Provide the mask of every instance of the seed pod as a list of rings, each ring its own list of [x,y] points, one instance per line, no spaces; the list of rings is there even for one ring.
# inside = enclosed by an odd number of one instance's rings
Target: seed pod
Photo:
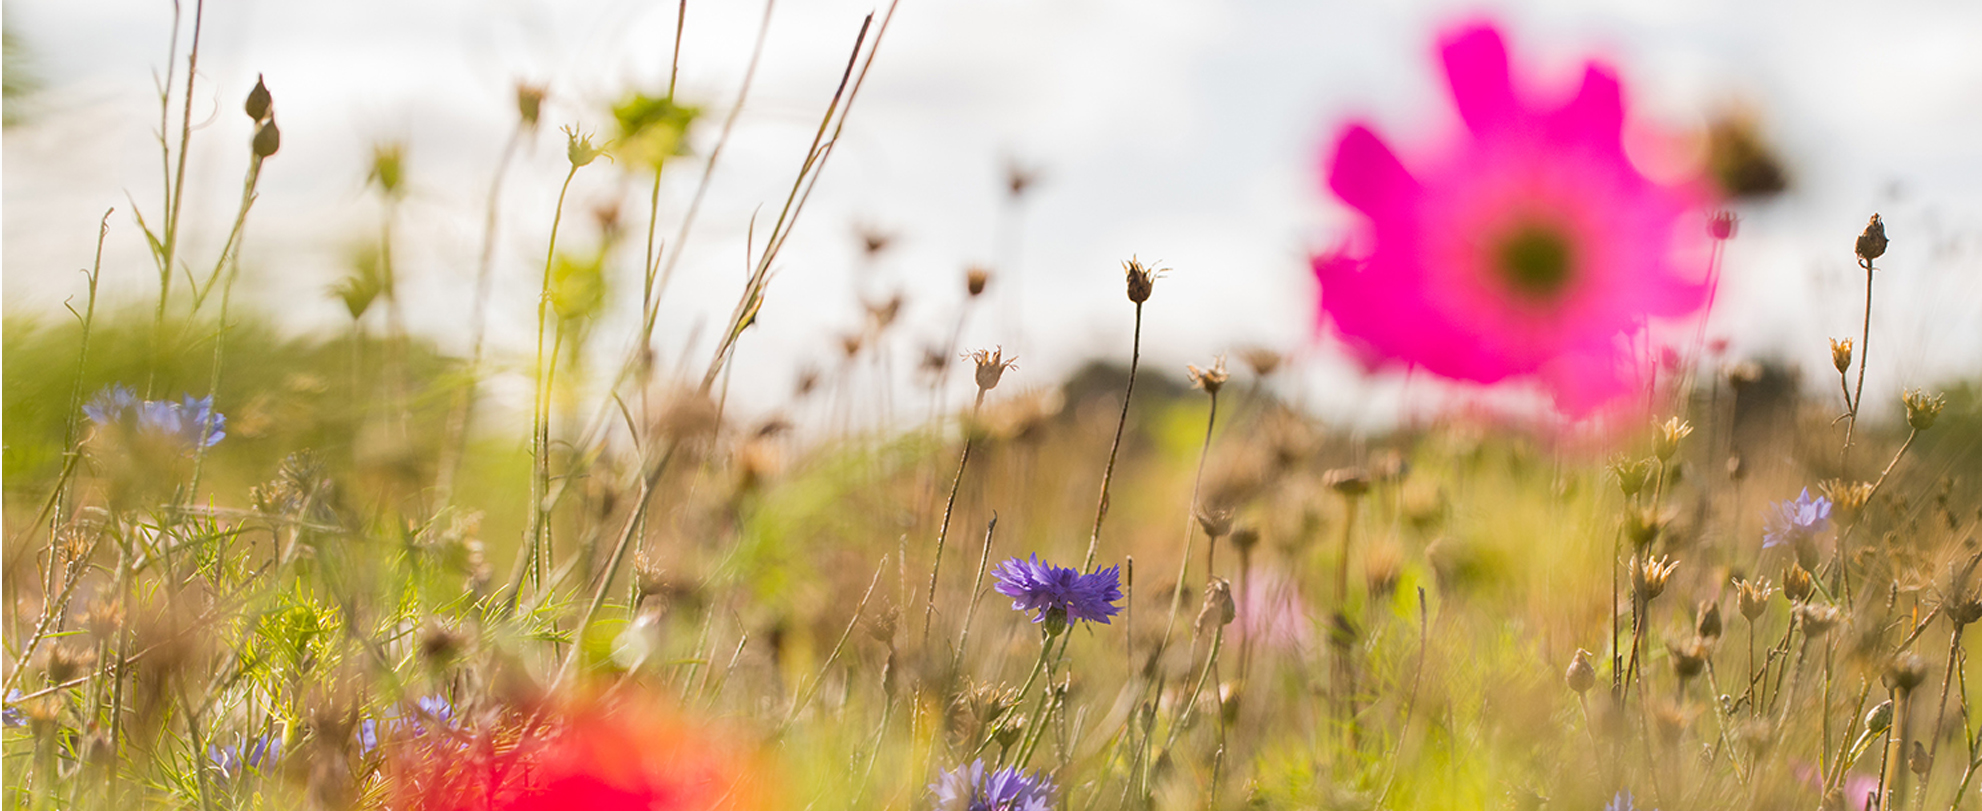
[[[257,131],[252,141],[252,149],[254,154],[260,158],[270,157],[278,151],[280,146],[280,132],[274,120],[270,117]]]
[[[1704,668],[1708,652],[1705,642],[1697,637],[1682,643],[1668,643],[1667,646],[1672,658],[1672,665],[1677,676],[1683,682],[1699,675]]]
[[[1807,636],[1822,636],[1836,626],[1842,618],[1842,614],[1836,607],[1825,604],[1806,602],[1797,607],[1797,615]]]
[[[1834,366],[1840,373],[1844,373],[1850,368],[1853,357],[1853,344],[1850,338],[1840,339],[1830,339],[1830,345]]]
[[[1917,776],[1924,778],[1932,768],[1933,759],[1923,745],[1921,741],[1916,739],[1912,741],[1908,761],[1910,770]]]
[[[1737,585],[1737,597],[1740,613],[1752,624],[1767,607],[1767,602],[1775,590],[1764,578],[1751,581],[1743,581]]]
[[[1230,510],[1201,507],[1195,511],[1195,518],[1202,530],[1212,539],[1223,537],[1230,532],[1234,520]]]
[[[1871,216],[1867,226],[1857,239],[1855,246],[1855,254],[1868,265],[1885,253],[1889,243],[1880,215],[1875,213]]]
[[[1232,594],[1229,580],[1222,578],[1213,578],[1206,586],[1203,606],[1196,622],[1196,626],[1200,632],[1212,628],[1211,623],[1221,626],[1232,624],[1236,616],[1236,609]]]
[[[542,103],[546,95],[545,89],[538,86],[519,84],[516,89],[517,107],[520,119],[527,128],[534,128],[538,124]]]
[[[1896,657],[1889,666],[1885,675],[1885,681],[1896,690],[1903,692],[1909,692],[1921,684],[1925,679],[1927,668],[1926,661],[1916,654],[1907,653]]]
[[[1793,563],[1785,570],[1783,581],[1783,591],[1786,597],[1793,603],[1804,603],[1809,597],[1813,588],[1810,573],[1801,566]]]
[[[1905,393],[1903,397],[1907,421],[1910,427],[1918,431],[1924,431],[1932,427],[1945,405],[1945,397],[1938,394],[1931,395],[1921,390],[1915,389]]]
[[[1585,693],[1595,685],[1595,669],[1589,660],[1587,651],[1579,648],[1567,668],[1565,674],[1565,680],[1569,688],[1579,694]]]
[[[975,382],[981,393],[996,388],[1006,369],[1015,368],[1016,357],[1008,360],[1002,357],[1002,346],[994,350],[979,350],[968,356],[975,364]]]
[[[966,288],[969,295],[974,298],[983,294],[987,286],[990,275],[989,270],[978,266],[973,266],[966,271]]]
[[[245,112],[254,122],[262,122],[270,117],[272,106],[272,96],[266,87],[262,76],[258,73],[257,82],[247,98],[244,107]]]
[[[1866,731],[1867,735],[1876,735],[1884,732],[1892,723],[1894,712],[1893,702],[1889,699],[1882,702],[1867,712],[1865,717]]]
[[[1128,299],[1134,303],[1139,304],[1146,302],[1153,292],[1153,282],[1162,269],[1145,266],[1133,257],[1124,263]]]

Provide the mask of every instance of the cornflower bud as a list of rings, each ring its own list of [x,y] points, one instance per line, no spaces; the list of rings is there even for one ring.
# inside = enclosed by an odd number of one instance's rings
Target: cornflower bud
[[[516,88],[516,102],[520,120],[526,127],[534,129],[539,121],[542,103],[547,93],[543,87],[519,83]]]
[[[1830,349],[1835,368],[1841,373],[1846,372],[1851,366],[1853,355],[1853,344],[1850,338],[1840,339],[1830,339]]]
[[[966,273],[966,288],[969,295],[974,298],[983,294],[990,278],[990,271],[980,266],[971,266]]]
[[[1945,397],[1939,394],[1929,394],[1921,390],[1916,389],[1905,392],[1903,399],[1906,410],[1906,418],[1910,427],[1918,431],[1924,431],[1932,427],[1945,405]]]
[[[1699,637],[1706,640],[1718,639],[1721,635],[1723,630],[1721,612],[1717,601],[1706,601],[1701,604],[1696,625],[1696,632]]]
[[[1894,714],[1893,700],[1887,699],[1868,711],[1864,719],[1867,734],[1875,735],[1885,732],[1891,725]]]
[[[247,98],[244,107],[245,112],[254,122],[261,122],[270,117],[272,103],[272,96],[266,87],[262,76],[258,73],[257,82]]]
[[[1620,456],[1612,461],[1610,468],[1618,480],[1620,492],[1628,498],[1642,491],[1651,475],[1652,467],[1650,460],[1627,460]]]
[[[995,388],[1000,381],[1003,373],[1008,369],[1015,368],[1016,357],[1009,360],[1002,358],[1002,346],[994,350],[978,350],[970,354],[969,358],[975,363],[975,382],[981,393]]]
[[[1214,540],[1224,536],[1230,532],[1234,518],[1230,510],[1205,507],[1200,506],[1194,513],[1196,521],[1206,534]]]
[[[1215,396],[1229,378],[1223,354],[1215,358],[1214,362],[1209,368],[1201,369],[1193,365],[1187,365],[1187,374],[1193,385]]]
[[[1148,300],[1153,291],[1153,282],[1164,269],[1145,266],[1133,257],[1124,263],[1125,274],[1127,285],[1127,296],[1132,303],[1141,304]]]
[[[1889,243],[1880,215],[1875,213],[1871,216],[1867,226],[1855,242],[1855,254],[1868,265],[1874,260],[1882,256],[1886,250]]]
[[[260,126],[253,138],[251,146],[254,155],[260,158],[270,157],[278,151],[280,146],[280,132],[272,117]]]
[[[1589,659],[1588,652],[1579,647],[1565,672],[1565,680],[1569,688],[1579,694],[1585,693],[1593,687],[1595,682],[1595,671]]]
[[[1693,431],[1689,423],[1677,417],[1673,417],[1658,426],[1658,432],[1654,440],[1655,455],[1662,461],[1667,461],[1675,454],[1681,441]]]
[[[1236,609],[1232,594],[1229,580],[1222,578],[1212,578],[1205,588],[1204,604],[1196,621],[1197,628],[1201,631],[1209,629],[1212,622],[1221,627],[1230,624],[1236,619]]]
[[[1784,572],[1783,581],[1783,593],[1793,603],[1799,604],[1808,600],[1812,590],[1812,582],[1810,573],[1799,564],[1792,563]]]

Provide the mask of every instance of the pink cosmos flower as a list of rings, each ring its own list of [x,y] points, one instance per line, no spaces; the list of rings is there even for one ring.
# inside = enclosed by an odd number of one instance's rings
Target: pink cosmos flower
[[[1706,230],[1690,215],[1705,200],[1698,192],[1653,183],[1628,162],[1622,147],[1623,106],[1619,82],[1610,67],[1591,61],[1575,96],[1559,106],[1539,105],[1516,90],[1501,35],[1492,26],[1476,25],[1451,33],[1441,44],[1443,62],[1467,135],[1414,173],[1365,126],[1353,123],[1336,141],[1328,172],[1329,189],[1369,219],[1364,251],[1346,248],[1316,258],[1312,265],[1321,289],[1318,314],[1372,366],[1393,362],[1416,366],[1448,378],[1486,383],[1530,375],[1547,385],[1562,412],[1581,417],[1630,389],[1635,379],[1625,339],[1646,327],[1648,318],[1684,316],[1702,307],[1709,289],[1676,260],[1685,237]]]

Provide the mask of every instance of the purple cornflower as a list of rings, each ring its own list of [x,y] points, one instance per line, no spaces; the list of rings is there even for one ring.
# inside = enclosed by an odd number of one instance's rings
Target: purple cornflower
[[[133,411],[139,407],[140,401],[132,390],[120,383],[99,391],[83,408],[85,415],[100,426],[107,427],[121,422]]]
[[[7,705],[0,713],[0,723],[7,727],[24,727],[28,724],[26,716],[15,704],[24,696],[19,689],[10,689],[5,696]]]
[[[1111,567],[1083,575],[1076,570],[1040,562],[1035,553],[1029,561],[1014,558],[1001,564],[995,575],[998,581],[994,588],[1000,593],[1014,598],[1013,609],[1023,611],[1037,610],[1036,623],[1053,619],[1060,623],[1071,623],[1084,620],[1110,624],[1109,618],[1122,610],[1113,603],[1123,598],[1119,585],[1119,567]]]
[[[1781,501],[1773,505],[1771,514],[1768,518],[1763,547],[1768,548],[1783,544],[1809,540],[1828,527],[1832,503],[1827,497],[1819,496],[1813,499],[1805,487],[1798,499]]]
[[[1009,766],[986,774],[984,761],[979,759],[970,764],[942,774],[929,787],[936,798],[936,806],[943,811],[1047,811],[1055,787],[1043,774],[1027,775],[1020,772],[1017,766]]]
[[[1604,811],[1634,811],[1633,798],[1629,790],[1622,790],[1616,794],[1612,801],[1604,807]]]
[[[245,769],[258,771],[273,764],[281,757],[282,740],[266,732],[254,740],[225,746],[211,745],[208,753],[209,761],[225,778],[230,779],[240,775]]]

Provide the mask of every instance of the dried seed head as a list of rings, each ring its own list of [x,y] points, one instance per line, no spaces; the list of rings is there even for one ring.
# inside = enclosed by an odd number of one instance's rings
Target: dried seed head
[[[86,612],[85,626],[91,634],[102,640],[109,640],[124,625],[125,613],[122,602],[106,599],[96,599],[91,602]]]
[[[95,652],[86,648],[65,643],[58,643],[49,647],[46,655],[45,668],[49,681],[55,685],[61,685],[79,676],[96,662]]]
[[[1202,389],[1214,397],[1229,378],[1224,355],[1220,355],[1215,358],[1213,363],[1209,368],[1201,369],[1193,365],[1187,365],[1187,371],[1189,378],[1195,387]]]
[[[1682,682],[1698,676],[1704,668],[1708,652],[1705,641],[1696,637],[1681,643],[1668,642],[1667,646],[1675,673]]]
[[[991,275],[989,270],[980,266],[972,266],[966,272],[966,288],[968,295],[974,298],[984,293]]]
[[[1325,473],[1323,479],[1324,485],[1348,498],[1355,498],[1368,492],[1370,485],[1368,474],[1360,466],[1331,469]]]
[[[857,235],[860,241],[863,252],[870,258],[877,256],[888,249],[894,243],[894,236],[871,226],[862,226],[857,229]]]
[[[1932,427],[1945,405],[1945,396],[1938,394],[1928,394],[1922,390],[1914,389],[1906,392],[1903,397],[1907,421],[1910,427],[1918,431],[1924,431]]]
[[[1010,359],[1003,358],[1001,345],[994,350],[977,350],[968,356],[975,365],[975,381],[980,392],[992,390],[997,386],[1006,370],[1016,368],[1016,356]]]
[[[1842,614],[1835,606],[1819,603],[1804,602],[1797,607],[1797,615],[1807,636],[1820,636],[1826,634],[1842,620]]]
[[[1785,570],[1783,577],[1783,593],[1792,603],[1799,604],[1806,602],[1811,594],[1813,586],[1810,573],[1799,564],[1791,563]]]
[[[259,127],[252,140],[251,147],[254,155],[259,158],[267,158],[276,153],[280,147],[280,132],[274,120],[270,118]]]
[[[1928,670],[1927,662],[1921,656],[1911,653],[1905,653],[1896,657],[1889,665],[1885,675],[1885,682],[1899,692],[1909,692],[1924,681]]]
[[[603,150],[599,147],[593,144],[589,134],[582,134],[573,127],[562,128],[568,137],[567,156],[570,163],[574,168],[587,166],[599,156]]]
[[[1866,227],[1856,241],[1855,254],[1868,266],[1875,260],[1883,255],[1889,243],[1880,215],[1875,213],[1870,218]]]
[[[1678,417],[1673,417],[1658,426],[1654,441],[1655,455],[1662,461],[1669,460],[1676,452],[1682,440],[1692,432],[1690,424]]]
[[[1774,590],[1765,578],[1737,583],[1737,597],[1740,613],[1751,623],[1755,621],[1767,607],[1767,603]]]
[[[1565,680],[1570,689],[1579,694],[1585,693],[1593,687],[1595,682],[1595,670],[1589,659],[1589,653],[1579,647],[1565,672]]]
[[[1677,562],[1662,556],[1655,558],[1651,558],[1634,567],[1633,582],[1641,599],[1647,602],[1654,600],[1662,594],[1672,573],[1676,569]]]
[[[1873,485],[1868,482],[1846,482],[1840,479],[1830,479],[1820,483],[1819,488],[1845,516],[1849,520],[1855,520],[1856,515],[1866,507],[1873,493]]]
[[[1982,619],[1982,600],[1973,595],[1965,595],[1959,598],[1950,600],[1944,605],[1944,611],[1957,626],[1964,626]]]
[[[262,75],[258,73],[257,82],[247,98],[244,107],[245,112],[254,121],[259,123],[269,118],[272,110],[272,97],[265,85]]]
[[[1224,536],[1231,531],[1233,520],[1232,510],[1206,506],[1200,506],[1194,513],[1196,520],[1203,531],[1214,540]]]
[[[1253,346],[1239,349],[1240,357],[1255,374],[1260,377],[1266,377],[1271,375],[1282,365],[1284,358],[1279,352],[1263,347]]]
[[[895,293],[885,300],[878,302],[869,302],[864,304],[869,319],[876,331],[884,331],[892,325],[897,318],[905,301],[904,297],[899,293]]]
[[[1661,512],[1650,506],[1631,509],[1627,509],[1625,517],[1625,533],[1636,549],[1643,550],[1657,539],[1672,518],[1671,512]]]
[[[1717,601],[1705,601],[1701,603],[1696,624],[1696,633],[1702,639],[1711,641],[1719,638],[1722,633],[1722,615]]]
[[[1844,373],[1850,368],[1853,357],[1853,344],[1851,338],[1843,339],[1830,339],[1830,347],[1834,366],[1840,373]]]
[[[1251,525],[1241,525],[1232,530],[1229,542],[1243,556],[1250,554],[1251,550],[1257,545],[1260,539],[1260,531]]]
[[[640,599],[665,595],[670,589],[670,585],[663,569],[647,557],[644,552],[636,552],[635,567],[635,583]]]
[[[434,667],[445,667],[458,657],[467,642],[466,636],[459,630],[441,622],[431,620],[423,630],[419,639],[419,649],[423,657]]]
[[[1166,269],[1142,265],[1137,258],[1133,257],[1124,263],[1124,267],[1127,286],[1127,294],[1130,301],[1139,305],[1147,301],[1153,291],[1153,283]]]
[[[548,93],[543,86],[518,83],[516,90],[516,102],[519,118],[525,127],[533,129],[538,125],[543,101]]]
[[[1232,594],[1229,580],[1222,578],[1213,578],[1206,584],[1203,607],[1195,622],[1199,632],[1210,630],[1212,622],[1221,627],[1231,624],[1236,616],[1236,609]]]
[[[1733,213],[1729,211],[1722,210],[1714,213],[1709,220],[1709,233],[1714,239],[1723,241],[1729,239],[1734,235],[1737,219]]]
[[[1628,498],[1634,496],[1643,490],[1651,476],[1653,468],[1652,459],[1629,460],[1620,456],[1613,459],[1610,465],[1611,470],[1618,480],[1620,492]]]

